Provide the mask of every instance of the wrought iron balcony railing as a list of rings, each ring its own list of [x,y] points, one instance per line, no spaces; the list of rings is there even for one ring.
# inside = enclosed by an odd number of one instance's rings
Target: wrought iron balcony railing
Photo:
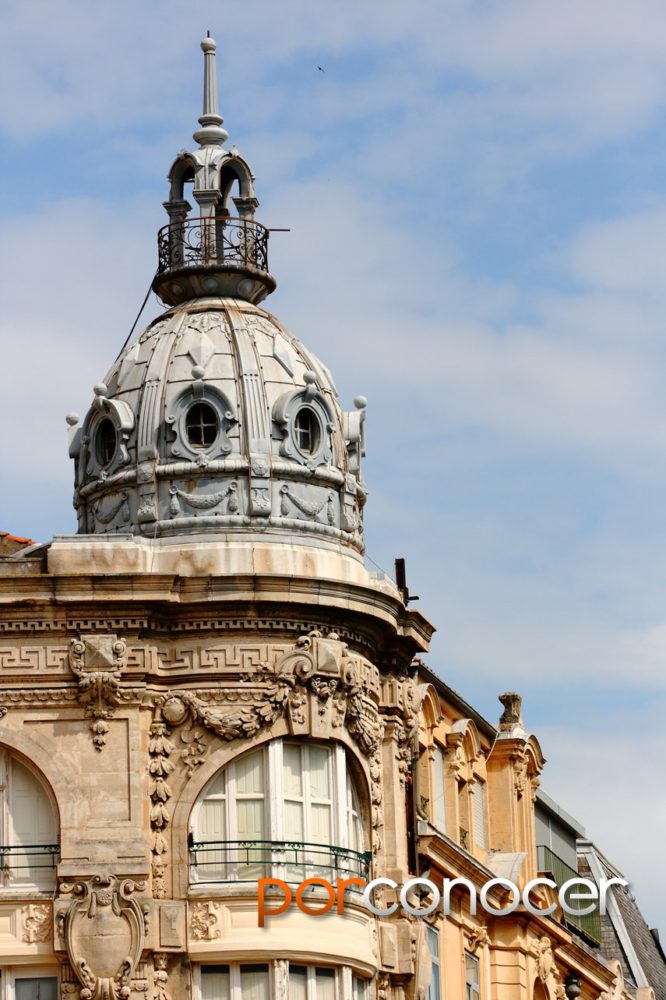
[[[158,231],[158,274],[177,269],[191,267],[210,267],[214,266],[249,267],[268,272],[268,244],[269,230],[259,223],[245,219],[225,217],[219,218],[187,218],[181,222],[170,223]]]
[[[358,877],[367,881],[369,874],[371,852],[361,852],[329,845],[302,842],[268,841],[203,841],[190,843],[190,865],[193,882],[202,883],[254,882],[259,878],[280,878],[288,882],[299,882],[312,877],[326,878],[330,881],[340,878]]]
[[[0,877],[4,886],[22,883],[38,883],[49,879],[48,873],[52,872],[54,876],[60,849],[58,843],[48,845],[0,845]]]
[[[537,860],[539,872],[552,875],[553,879],[559,888],[568,880],[579,878],[579,873],[565,862],[549,848],[541,844],[537,849]],[[601,940],[601,921],[599,909],[587,915],[565,914],[566,923],[574,930],[580,930],[599,944]]]

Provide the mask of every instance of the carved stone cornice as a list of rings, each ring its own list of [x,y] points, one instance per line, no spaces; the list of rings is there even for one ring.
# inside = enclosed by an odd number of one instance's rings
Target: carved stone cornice
[[[388,587],[366,585],[345,580],[330,580],[289,576],[236,574],[188,576],[171,573],[132,572],[117,574],[93,575],[82,572],[74,574],[58,573],[0,578],[0,631],[50,631],[65,627],[66,631],[92,632],[99,628],[125,633],[142,629],[139,620],[152,629],[158,619],[163,629],[171,618],[170,633],[178,632],[184,623],[198,619],[200,631],[212,631],[203,624],[210,620],[215,629],[228,630],[227,620],[247,619],[249,627],[255,628],[257,607],[262,607],[267,628],[276,631],[270,621],[284,617],[285,595],[300,620],[299,631],[311,630],[314,620],[322,621],[322,628],[334,627],[334,619],[340,616],[356,624],[354,643],[362,641],[387,663],[409,665],[414,654],[425,650],[435,629],[416,609],[405,607],[399,596]],[[41,612],[32,621],[14,613],[11,619],[9,608],[19,602],[31,602],[34,606],[53,607],[52,618]],[[76,601],[86,605],[86,614],[76,614]],[[90,604],[99,606],[100,614],[90,613]],[[119,601],[119,583],[124,597]]]

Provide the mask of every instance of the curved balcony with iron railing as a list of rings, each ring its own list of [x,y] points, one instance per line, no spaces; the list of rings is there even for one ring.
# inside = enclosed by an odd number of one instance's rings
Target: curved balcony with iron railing
[[[268,269],[268,246],[269,230],[261,224],[249,219],[228,217],[188,218],[164,226],[158,233],[158,266],[152,289],[169,305],[193,298],[214,295],[242,298],[254,302],[260,301],[275,288],[276,283]]]
[[[339,878],[359,878],[367,882],[369,877],[371,854],[330,845],[304,842],[253,840],[249,841],[190,841],[190,879],[193,884],[255,883],[259,878],[279,878],[288,883],[299,883],[308,878],[324,878],[333,883]]]

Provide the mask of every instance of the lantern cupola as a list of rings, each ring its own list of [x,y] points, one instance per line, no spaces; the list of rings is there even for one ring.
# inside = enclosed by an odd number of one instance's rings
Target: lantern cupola
[[[216,41],[208,35],[201,43],[204,59],[203,111],[193,138],[198,145],[194,151],[181,150],[169,171],[170,194],[164,205],[170,221],[158,233],[158,266],[152,288],[166,305],[175,305],[194,299],[212,296],[232,297],[254,303],[261,302],[277,285],[268,268],[268,229],[254,219],[259,203],[254,191],[254,176],[249,165],[233,145],[230,150],[224,147],[228,135],[219,112],[216,71]]]

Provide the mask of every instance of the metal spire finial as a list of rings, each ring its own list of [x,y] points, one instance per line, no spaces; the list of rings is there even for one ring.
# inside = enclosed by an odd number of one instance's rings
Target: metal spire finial
[[[201,43],[201,48],[204,53],[203,115],[198,119],[202,127],[195,132],[193,138],[202,146],[223,144],[228,137],[227,131],[221,127],[224,119],[219,115],[216,71],[216,42],[207,31],[207,36]]]

